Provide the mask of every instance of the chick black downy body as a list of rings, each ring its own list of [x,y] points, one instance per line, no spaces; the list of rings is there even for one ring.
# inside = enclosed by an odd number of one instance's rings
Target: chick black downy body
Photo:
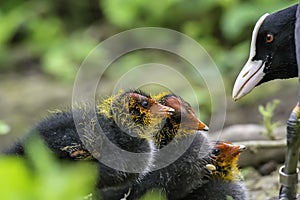
[[[212,149],[211,154],[211,159],[209,162],[214,169],[211,169],[211,174],[208,182],[196,188],[186,196],[180,199],[181,200],[226,200],[229,198],[236,200],[248,200],[247,190],[242,180],[241,179],[241,175],[237,165],[238,158],[241,152],[245,150],[245,146],[241,145],[234,145],[230,143],[226,142],[217,142]]]
[[[142,174],[146,173],[152,164],[154,147],[152,137],[162,126],[165,118],[172,114],[173,109],[160,104],[148,95],[140,91],[131,90],[129,91],[121,91],[116,95],[103,100],[95,107],[96,114],[93,115],[93,110],[89,108],[88,104],[83,103],[71,111],[59,111],[37,124],[29,133],[24,140],[18,142],[5,152],[7,154],[27,155],[24,151],[24,144],[36,134],[38,134],[53,153],[57,157],[64,160],[86,160],[95,163],[99,169],[99,181],[96,185],[101,188],[120,185],[136,179]],[[109,152],[109,148],[105,150],[104,146],[108,144],[105,139],[121,149],[129,152],[138,153],[145,153],[146,158],[137,164],[137,172],[130,172],[126,169],[131,163],[130,159],[121,157],[115,158],[113,152]],[[104,156],[110,160],[115,161],[123,170],[116,169],[106,165],[101,162]],[[95,125],[100,124],[100,129]],[[76,125],[74,118],[78,120]]]
[[[246,193],[246,189],[245,185],[241,182],[233,182],[220,179],[215,179],[208,182],[203,186],[200,188],[196,189],[192,192],[180,200],[227,200],[233,198],[231,199],[238,200],[247,200],[248,198]]]
[[[130,186],[123,188],[110,189],[103,192],[102,199],[112,200],[117,199],[121,199],[125,195],[127,200],[138,199],[148,191],[156,189],[166,192],[167,198],[174,200],[178,199],[189,193],[194,187],[206,183],[209,172],[206,167],[209,158],[209,154],[211,147],[206,135],[196,131],[203,130],[207,130],[207,128],[197,117],[191,106],[181,98],[173,94],[162,93],[155,97],[161,104],[171,107],[175,110],[174,114],[167,119],[165,124],[161,131],[157,133],[154,138],[157,148],[156,163],[153,165],[157,166],[164,161],[165,156],[162,156],[164,149],[169,147],[169,145],[175,145],[169,153],[169,157],[184,149],[183,153],[178,156],[178,158],[168,165],[164,167],[151,172],[145,176],[142,180]],[[176,142],[172,144],[171,142]]]

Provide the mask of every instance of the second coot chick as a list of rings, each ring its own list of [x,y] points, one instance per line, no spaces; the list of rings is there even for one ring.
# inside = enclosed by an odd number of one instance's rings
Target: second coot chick
[[[86,103],[80,103],[71,111],[60,111],[49,117],[43,120],[33,128],[25,139],[15,144],[8,150],[4,153],[9,154],[25,155],[24,144],[36,134],[40,136],[46,145],[56,156],[62,160],[84,160],[95,163],[99,169],[99,177],[98,188],[102,188],[120,185],[136,179],[140,176],[148,171],[152,165],[153,159],[153,155],[155,148],[153,143],[152,136],[161,128],[164,121],[168,117],[173,113],[173,109],[162,105],[148,95],[141,91],[135,90],[129,90],[127,91],[120,91],[116,94],[101,101],[94,109]],[[135,153],[143,153],[145,159],[135,160],[135,165],[131,164],[133,159],[123,157],[110,150],[110,146],[116,149],[121,149],[120,152],[125,151]],[[117,169],[102,163],[102,158],[115,163],[119,168]],[[131,166],[136,168],[127,170]],[[97,125],[100,125],[100,129]]]
[[[117,199],[122,199],[125,195],[127,200],[138,199],[148,191],[156,189],[166,192],[168,199],[179,199],[191,191],[195,186],[203,184],[206,182],[209,175],[209,171],[206,167],[209,157],[209,153],[211,148],[209,143],[205,134],[197,132],[203,130],[208,130],[207,126],[198,119],[197,116],[190,105],[180,97],[174,94],[163,93],[154,97],[159,102],[175,110],[174,114],[167,119],[165,124],[161,131],[156,134],[154,138],[157,149],[155,166],[158,166],[168,158],[165,157],[171,157],[178,154],[178,157],[170,164],[147,174],[141,181],[126,188],[106,190],[103,193],[102,199],[112,200]],[[171,144],[173,147],[170,151],[166,150]]]

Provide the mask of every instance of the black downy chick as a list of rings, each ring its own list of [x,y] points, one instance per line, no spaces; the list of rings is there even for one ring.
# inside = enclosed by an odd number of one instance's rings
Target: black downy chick
[[[180,200],[226,200],[231,198],[235,200],[248,200],[247,190],[242,180],[242,177],[237,162],[241,152],[247,148],[243,145],[234,145],[228,142],[216,142],[211,152],[211,157],[210,164],[207,164],[207,168],[211,171],[210,179],[207,183],[196,188],[190,193]]]
[[[136,179],[147,172],[151,166],[153,161],[153,154],[155,149],[152,138],[155,133],[160,130],[166,118],[173,113],[174,109],[162,105],[148,95],[140,91],[133,90],[121,91],[115,95],[103,100],[95,107],[96,114],[89,108],[88,104],[78,104],[77,108],[70,111],[60,111],[37,124],[29,133],[25,139],[17,143],[4,153],[9,154],[26,155],[23,146],[33,135],[37,134],[43,139],[45,143],[55,155],[57,157],[63,160],[87,160],[96,164],[99,169],[99,183],[97,183],[98,188],[101,188],[120,185]],[[126,169],[132,165],[132,160],[123,157],[110,150],[110,146],[118,147],[122,150],[134,153],[143,153],[145,159],[137,160],[132,173]],[[102,163],[103,158],[116,163],[120,169],[114,169]],[[75,117],[78,125],[75,125]],[[96,127],[99,122],[100,128]]]
[[[175,200],[180,198],[189,193],[196,185],[200,185],[205,183],[209,175],[209,171],[206,167],[209,158],[209,154],[211,147],[206,135],[196,131],[204,130],[208,130],[207,126],[198,119],[191,106],[180,97],[172,94],[163,93],[153,97],[163,104],[174,109],[175,113],[166,120],[166,123],[160,132],[155,135],[155,143],[158,149],[155,157],[156,161],[153,165],[158,166],[165,161],[166,157],[171,157],[179,153],[172,163],[164,167],[151,172],[148,174],[139,182],[126,188],[119,188],[107,190],[103,192],[102,197],[103,200],[116,200],[126,197],[127,200],[138,199],[148,191],[154,189],[158,189],[164,191],[169,199]],[[163,149],[171,147],[168,145],[174,145],[169,151]]]

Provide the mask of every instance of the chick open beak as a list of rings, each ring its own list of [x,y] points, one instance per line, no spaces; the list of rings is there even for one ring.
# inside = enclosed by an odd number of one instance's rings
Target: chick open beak
[[[166,117],[168,117],[174,114],[175,110],[174,109],[167,106],[165,106],[159,103],[156,102],[152,104],[150,108],[150,113],[153,114],[158,115],[162,115]]]

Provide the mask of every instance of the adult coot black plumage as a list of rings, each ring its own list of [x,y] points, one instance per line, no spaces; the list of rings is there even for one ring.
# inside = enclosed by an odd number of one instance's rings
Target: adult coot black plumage
[[[234,85],[232,96],[234,100],[237,100],[250,92],[253,88],[262,83],[275,79],[292,78],[298,76],[298,67],[297,62],[300,62],[300,19],[299,5],[294,5],[292,6],[269,15],[269,14],[263,15],[257,22],[253,31],[249,59],[238,76]],[[300,96],[298,96],[298,105],[295,107],[290,115],[287,125],[287,148],[285,164],[280,170],[280,178],[281,186],[279,198],[282,199],[292,199],[296,198],[297,184],[298,180],[297,171],[297,161],[299,157],[300,137],[300,108],[299,106]]]
[[[232,96],[235,101],[247,94],[256,86],[268,81],[275,79],[280,79],[296,77],[298,76],[298,70],[296,58],[295,42],[295,38],[294,34],[296,18],[297,5],[295,5],[272,14],[265,14],[257,21],[252,34],[249,59],[239,74],[235,82]]]

